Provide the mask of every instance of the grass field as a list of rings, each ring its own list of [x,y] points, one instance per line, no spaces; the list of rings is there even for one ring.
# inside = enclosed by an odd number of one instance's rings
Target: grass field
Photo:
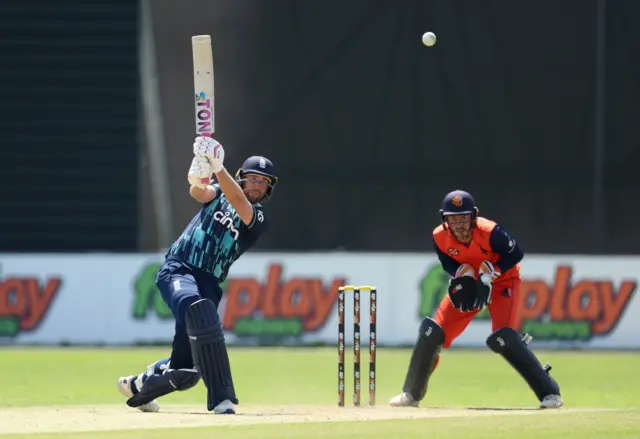
[[[378,349],[377,404],[375,408],[337,408],[337,355],[335,349],[323,348],[286,349],[266,348],[255,349],[231,348],[230,353],[237,392],[241,403],[236,416],[217,416],[206,412],[204,386],[200,384],[190,391],[171,394],[160,400],[161,413],[141,413],[126,406],[114,384],[119,376],[141,372],[147,364],[166,355],[167,349],[145,348],[115,349],[82,349],[2,348],[3,372],[0,376],[0,439],[36,437],[41,438],[98,439],[145,438],[214,437],[251,439],[264,438],[427,438],[431,439],[486,438],[537,438],[543,437],[628,439],[640,437],[640,353],[591,352],[537,352],[542,361],[552,362],[554,375],[561,385],[566,407],[553,411],[537,411],[535,397],[518,375],[498,356],[486,351],[453,350],[445,353],[431,382],[428,397],[421,408],[392,409],[387,407],[387,400],[400,390],[410,353],[407,349]],[[352,366],[347,355],[347,405],[352,402]],[[368,357],[363,354],[362,372],[366,379]],[[367,402],[366,380],[363,379],[362,401]]]

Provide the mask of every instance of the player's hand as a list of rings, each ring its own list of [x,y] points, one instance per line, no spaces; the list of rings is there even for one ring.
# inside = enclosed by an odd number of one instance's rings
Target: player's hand
[[[494,266],[491,262],[485,260],[485,261],[482,262],[481,267],[481,272],[480,277],[484,277],[486,278],[488,277],[491,281],[491,282],[498,278],[501,274]]]
[[[470,312],[474,310],[474,308],[476,297],[476,281],[473,277],[467,276],[462,276],[457,278],[451,279],[448,290],[449,297],[454,307],[464,312]]]
[[[211,165],[213,173],[217,173],[221,171],[223,167],[224,157],[224,149],[220,143],[211,137],[197,137],[193,145],[194,151],[194,155],[197,157],[205,157]]]
[[[213,173],[211,165],[209,161],[206,157],[200,157],[196,156],[192,161],[188,174],[188,180],[191,185],[194,185],[200,188],[205,188],[211,181],[211,177]]]
[[[482,264],[483,271],[479,276],[476,287],[476,299],[474,306],[477,310],[482,310],[491,304],[492,282],[502,274],[488,261],[483,261]]]
[[[478,310],[482,310],[491,304],[492,281],[489,276],[485,274],[486,275],[481,275],[476,284],[476,292],[473,307]]]

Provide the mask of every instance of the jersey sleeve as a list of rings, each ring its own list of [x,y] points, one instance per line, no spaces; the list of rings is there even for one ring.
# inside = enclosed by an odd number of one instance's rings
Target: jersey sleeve
[[[258,236],[262,234],[267,230],[268,226],[268,221],[261,205],[253,205],[254,212],[252,222],[246,227],[253,235]]]
[[[524,255],[523,251],[517,242],[504,230],[498,225],[496,225],[490,235],[490,246],[495,253],[499,254],[499,258],[496,265],[500,271],[503,273],[512,268],[522,260]]]
[[[460,263],[440,249],[437,243],[434,238],[433,242],[433,246],[436,253],[443,269],[452,277],[455,277],[456,271],[460,267]]]
[[[211,186],[215,189],[216,193],[216,195],[213,200],[203,205],[204,207],[208,206],[220,197],[220,194],[222,194],[222,192],[221,188],[218,183],[214,183],[216,184],[209,185]]]

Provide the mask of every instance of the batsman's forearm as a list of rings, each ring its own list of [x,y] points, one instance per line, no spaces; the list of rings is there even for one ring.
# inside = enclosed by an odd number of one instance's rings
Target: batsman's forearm
[[[242,189],[231,175],[227,171],[223,166],[221,171],[215,174],[221,189],[225,196],[235,207],[234,203],[239,202],[247,202],[246,197]]]
[[[205,204],[212,201],[216,196],[216,191],[214,187],[210,186],[206,186],[205,188],[201,188],[192,184],[189,191],[192,198],[201,203]]]
[[[216,177],[221,190],[226,198],[231,204],[238,214],[244,223],[248,226],[253,223],[254,211],[253,206],[246,197],[241,187],[229,173],[228,173],[224,167],[220,171],[216,173]]]

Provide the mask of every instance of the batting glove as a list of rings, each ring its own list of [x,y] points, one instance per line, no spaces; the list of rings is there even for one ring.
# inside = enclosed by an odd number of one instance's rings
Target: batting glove
[[[195,157],[203,157],[208,160],[212,168],[212,173],[217,173],[221,171],[223,167],[224,156],[225,154],[223,146],[219,142],[212,138],[208,137],[197,137],[193,145],[193,149]]]
[[[205,188],[211,181],[211,177],[213,173],[212,168],[210,163],[206,157],[194,157],[190,166],[188,174],[188,180],[191,185],[194,185],[200,188]]]

